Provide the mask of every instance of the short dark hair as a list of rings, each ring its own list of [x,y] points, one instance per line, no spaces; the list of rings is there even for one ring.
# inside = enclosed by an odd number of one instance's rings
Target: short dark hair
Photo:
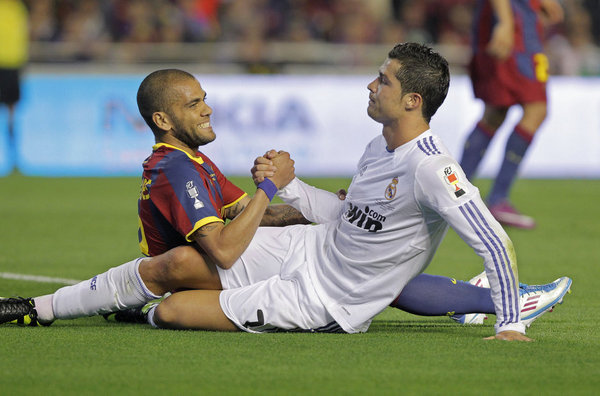
[[[140,114],[151,129],[156,132],[156,126],[152,119],[152,114],[158,111],[168,112],[174,100],[174,92],[172,88],[172,83],[185,79],[196,79],[193,75],[182,70],[176,69],[165,69],[155,71],[146,76],[140,85],[137,94],[137,103]]]
[[[446,98],[448,92],[450,76],[449,73],[448,62],[440,55],[427,46],[415,43],[399,43],[388,54],[388,58],[398,60],[401,66],[395,76],[400,81],[403,93],[419,93],[423,98],[423,102],[422,114],[428,123]]]

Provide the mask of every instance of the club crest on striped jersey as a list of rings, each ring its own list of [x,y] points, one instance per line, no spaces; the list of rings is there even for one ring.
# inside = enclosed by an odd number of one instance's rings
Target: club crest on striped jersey
[[[449,192],[453,198],[457,199],[466,194],[463,184],[459,178],[459,174],[455,170],[453,165],[448,165],[439,171],[439,174],[442,178]]]
[[[386,187],[384,195],[387,200],[391,200],[395,197],[397,190],[398,178],[394,177],[389,185]]]
[[[204,205],[202,201],[198,200],[198,194],[199,196],[198,190],[194,184],[194,182],[190,180],[186,184],[186,191],[188,195],[191,199],[195,199],[193,205],[195,209],[199,209],[204,207]]]
[[[140,200],[148,200],[150,197],[149,191],[149,187],[152,183],[152,179],[143,178],[140,195]]]

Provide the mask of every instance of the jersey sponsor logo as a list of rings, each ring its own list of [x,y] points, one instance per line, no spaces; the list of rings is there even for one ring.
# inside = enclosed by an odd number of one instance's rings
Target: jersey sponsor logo
[[[370,209],[369,206],[365,206],[364,209],[360,209],[358,206],[348,202],[349,208],[344,215],[344,218],[350,223],[369,232],[377,232],[383,228],[383,224],[386,220],[386,217]]]
[[[397,190],[398,178],[394,177],[389,185],[386,187],[384,195],[387,200],[391,200],[395,197]]]
[[[199,194],[197,189],[195,186],[193,181],[188,181],[186,184],[186,191],[188,195],[191,199],[194,199],[194,203],[193,205],[195,209],[199,209],[204,207],[204,205],[202,201],[198,200],[198,198],[197,198]]]
[[[457,199],[466,194],[466,190],[464,188],[462,183],[459,179],[458,173],[454,170],[453,165],[448,165],[438,172],[445,183],[449,192],[453,198]]]

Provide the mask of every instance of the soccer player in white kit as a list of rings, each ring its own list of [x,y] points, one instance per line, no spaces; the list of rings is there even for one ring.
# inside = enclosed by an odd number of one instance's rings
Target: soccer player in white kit
[[[307,219],[324,223],[314,226],[292,226],[281,228],[271,242],[273,254],[282,262],[280,274],[251,285],[227,290],[195,290],[175,293],[160,303],[153,314],[154,322],[160,327],[223,330],[243,330],[253,332],[284,330],[365,332],[373,317],[386,308],[408,282],[427,267],[450,225],[483,258],[497,317],[495,338],[510,340],[529,340],[519,316],[519,298],[516,260],[510,239],[482,202],[478,190],[469,183],[457,162],[451,157],[439,138],[429,130],[429,122],[448,92],[449,76],[447,61],[426,46],[404,42],[393,48],[379,71],[379,76],[368,85],[369,95],[368,115],[383,126],[383,133],[370,142],[360,160],[345,201],[340,201],[332,194],[313,188],[295,179],[277,193],[283,200],[301,211]]]

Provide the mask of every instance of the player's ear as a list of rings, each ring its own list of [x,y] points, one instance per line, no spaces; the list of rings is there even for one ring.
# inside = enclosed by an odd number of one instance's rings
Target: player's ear
[[[154,112],[152,115],[152,119],[158,128],[165,131],[169,131],[172,127],[170,119],[166,113],[162,112]]]
[[[409,93],[405,95],[405,109],[409,111],[418,109],[422,106],[423,102],[423,99],[421,95],[417,93]]]

